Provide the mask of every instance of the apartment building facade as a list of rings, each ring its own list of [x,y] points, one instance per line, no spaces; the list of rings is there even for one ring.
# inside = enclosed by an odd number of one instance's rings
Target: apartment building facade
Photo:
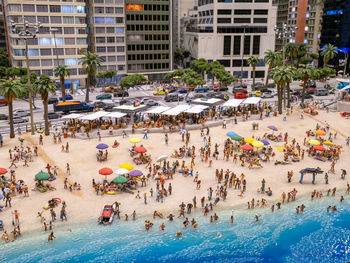
[[[217,60],[233,75],[242,76],[243,80],[252,78],[252,68],[247,64],[247,60],[251,55],[258,56],[261,60],[256,69],[256,78],[264,78],[266,74],[267,68],[263,63],[264,52],[270,49],[274,50],[275,36],[273,28],[276,22],[276,14],[277,8],[273,6],[271,0],[198,0],[198,12],[197,25],[186,30],[185,37],[185,48],[191,51],[193,58],[204,58],[209,62]]]
[[[276,25],[281,28],[283,24],[286,24],[289,31],[285,39],[276,39],[276,44],[275,46],[276,50],[282,50],[283,46],[289,43],[305,44],[309,52],[314,53],[318,53],[320,41],[323,7],[323,0],[277,0],[273,2],[277,7],[277,21]]]

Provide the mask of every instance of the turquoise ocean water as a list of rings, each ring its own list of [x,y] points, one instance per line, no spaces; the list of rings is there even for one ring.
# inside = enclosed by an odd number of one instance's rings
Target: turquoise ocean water
[[[219,218],[218,222],[210,224],[209,218],[193,214],[189,215],[189,221],[194,216],[199,225],[197,230],[190,229],[184,230],[182,225],[183,219],[178,219],[173,222],[168,222],[164,220],[152,220],[155,226],[147,233],[144,228],[144,218],[139,218],[135,221],[123,221],[115,220],[112,226],[102,226],[94,222],[79,224],[67,224],[55,228],[56,240],[51,243],[47,242],[48,233],[40,230],[24,233],[16,242],[8,244],[0,243],[0,262],[46,262],[178,262],[316,262],[350,262],[350,203],[349,198],[342,203],[338,199],[324,198],[310,202],[303,200],[306,205],[305,213],[299,215],[295,215],[295,208],[301,201],[295,202],[285,206],[273,213],[268,209],[256,209],[248,212],[239,210],[235,212],[235,224],[229,224],[231,211],[218,211]],[[326,213],[326,206],[334,204],[338,207],[338,213]],[[167,225],[164,232],[159,231],[158,227],[163,221]],[[255,213],[261,215],[261,221],[257,223],[253,222]],[[176,237],[177,230],[183,233],[181,238]]]

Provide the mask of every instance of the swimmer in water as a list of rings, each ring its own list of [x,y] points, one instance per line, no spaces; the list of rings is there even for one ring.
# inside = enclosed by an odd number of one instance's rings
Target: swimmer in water
[[[160,232],[161,231],[164,231],[165,229],[165,225],[163,222],[159,227]]]
[[[176,237],[181,237],[182,235],[183,234],[179,231],[179,233],[178,231],[176,235],[178,236]]]
[[[259,215],[255,215],[255,222],[258,222],[260,217]]]
[[[217,235],[217,237],[221,238],[220,237],[222,236],[220,232],[218,232]]]
[[[48,242],[53,241],[54,238],[57,238],[54,236],[54,232],[52,231],[49,236],[48,238]]]

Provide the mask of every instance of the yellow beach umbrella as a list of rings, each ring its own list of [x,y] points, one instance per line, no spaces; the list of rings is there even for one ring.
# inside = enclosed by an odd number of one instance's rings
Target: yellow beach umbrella
[[[257,141],[253,138],[246,138],[243,140],[247,143],[251,144],[255,141]]]
[[[308,142],[309,144],[314,146],[319,145],[320,145],[320,142],[317,140],[309,140]]]
[[[321,135],[322,136],[326,135],[326,132],[322,130],[316,130],[315,134],[316,132],[316,135]]]
[[[260,148],[264,147],[264,143],[259,141],[255,141],[251,144],[255,147],[258,148]]]
[[[120,168],[122,168],[126,169],[130,171],[131,169],[132,171],[134,167],[133,166],[131,163],[122,163],[124,164],[120,165]]]
[[[324,143],[322,144],[329,145],[333,146],[335,144],[329,141],[324,141],[326,142],[322,142]]]
[[[279,152],[283,152],[284,151],[284,147],[277,147],[277,149]]]
[[[137,143],[141,141],[141,139],[136,137],[133,137],[129,139],[129,142],[133,143]]]

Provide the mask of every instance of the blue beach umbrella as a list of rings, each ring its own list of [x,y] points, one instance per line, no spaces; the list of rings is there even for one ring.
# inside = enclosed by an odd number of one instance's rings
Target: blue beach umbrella
[[[236,133],[232,131],[229,132],[225,134],[229,137],[233,137],[232,136],[236,135]]]
[[[0,194],[0,200],[4,199],[3,198],[2,194],[1,196]]]
[[[105,144],[101,143],[102,144],[99,144],[95,147],[98,149],[102,150],[103,149],[107,149],[109,146]]]
[[[259,140],[263,143],[264,143],[265,146],[271,144],[266,140]]]

